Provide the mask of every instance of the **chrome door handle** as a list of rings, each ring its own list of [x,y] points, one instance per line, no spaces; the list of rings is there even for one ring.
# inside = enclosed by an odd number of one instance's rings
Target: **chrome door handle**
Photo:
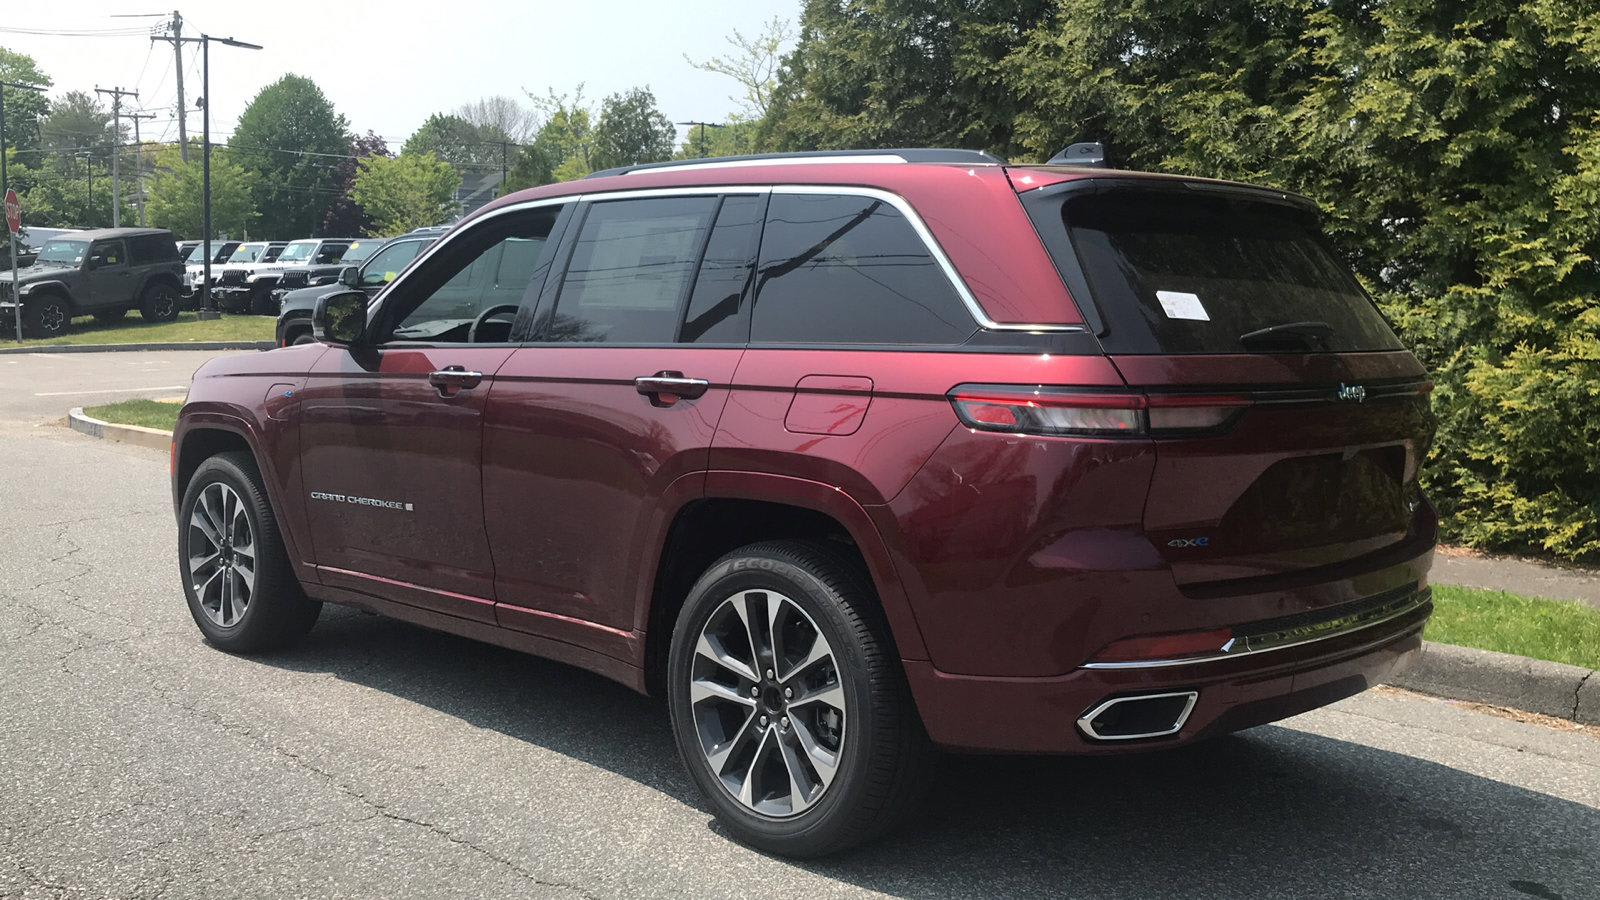
[[[440,389],[441,393],[449,389],[458,390],[464,390],[474,388],[482,382],[484,375],[480,372],[467,370],[459,366],[449,366],[444,369],[432,372],[428,377],[431,384]]]
[[[710,384],[708,380],[684,377],[680,372],[661,372],[651,376],[641,376],[634,379],[636,390],[641,394],[653,396],[668,395],[688,399],[693,399],[703,396],[709,388]]]

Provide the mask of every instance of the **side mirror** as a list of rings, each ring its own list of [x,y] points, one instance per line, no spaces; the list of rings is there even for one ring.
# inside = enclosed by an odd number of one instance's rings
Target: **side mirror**
[[[368,297],[360,291],[338,291],[319,297],[314,308],[312,320],[314,338],[321,343],[339,346],[348,346],[358,344],[367,326],[367,309]]]
[[[354,288],[359,287],[360,281],[360,272],[358,267],[354,266],[346,266],[341,269],[339,276],[338,282],[343,285]]]

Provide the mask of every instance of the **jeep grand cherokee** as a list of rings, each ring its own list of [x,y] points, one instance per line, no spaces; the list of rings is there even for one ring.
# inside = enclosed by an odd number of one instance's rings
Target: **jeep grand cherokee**
[[[197,375],[174,437],[173,479],[184,590],[197,627],[219,649],[246,653],[298,639],[331,601],[560,660],[664,697],[684,765],[732,836],[777,853],[814,856],[869,839],[904,817],[927,782],[931,749],[1097,755],[1170,747],[1296,714],[1369,688],[1419,649],[1437,521],[1416,477],[1432,433],[1427,377],[1320,235],[1316,207],[1300,196],[1238,184],[1074,166],[1012,166],[972,151],[904,150],[682,163],[622,170],[506,196],[454,227],[376,296],[331,287],[312,314],[317,343],[210,361]]]

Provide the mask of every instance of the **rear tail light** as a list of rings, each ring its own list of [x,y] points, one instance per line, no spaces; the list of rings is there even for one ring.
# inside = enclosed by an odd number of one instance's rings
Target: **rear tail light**
[[[1246,397],[1225,395],[1178,395],[1090,392],[1068,388],[980,385],[963,385],[948,394],[958,416],[966,426],[978,430],[1037,435],[1123,436],[1159,435],[1213,431],[1228,426],[1249,402]]]

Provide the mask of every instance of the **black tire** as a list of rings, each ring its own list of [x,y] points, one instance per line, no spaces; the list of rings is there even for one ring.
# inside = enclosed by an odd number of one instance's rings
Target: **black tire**
[[[157,282],[146,287],[139,301],[139,308],[142,319],[154,322],[173,322],[178,316],[181,298],[176,287],[166,282]]]
[[[858,565],[826,543],[805,541],[769,541],[746,546],[716,561],[693,586],[674,627],[669,658],[667,692],[674,734],[681,758],[722,824],[734,838],[763,851],[796,858],[818,857],[868,842],[886,833],[913,812],[926,785],[934,753],[918,716],[869,578]],[[782,595],[803,612],[832,648],[845,707],[842,745],[836,754],[836,773],[811,806],[787,817],[766,816],[745,805],[713,770],[703,747],[689,690],[701,631],[725,601],[750,591],[769,591]],[[784,729],[790,727],[785,705]]]
[[[23,311],[23,325],[25,333],[35,338],[48,338],[60,336],[68,331],[73,313],[71,303],[62,295],[51,292],[26,299]]]
[[[260,652],[287,646],[304,636],[317,621],[322,604],[307,597],[295,577],[256,464],[248,452],[221,453],[202,462],[190,479],[180,506],[178,552],[180,573],[190,613],[207,641],[220,649],[236,653]],[[203,605],[190,566],[191,551],[203,557],[211,547],[199,526],[190,524],[202,495],[211,485],[224,485],[239,498],[239,513],[248,520],[255,563],[253,588],[241,614],[234,621],[224,624],[213,620]]]
[[[249,302],[249,310],[252,314],[265,316],[267,315],[276,316],[278,310],[274,307],[271,289],[260,286],[254,286],[251,291]]]
[[[126,315],[129,310],[125,307],[113,307],[94,311],[93,315],[96,321],[105,324],[113,323],[122,320]]]
[[[317,343],[311,330],[306,330],[301,332],[288,342],[292,346]]]

